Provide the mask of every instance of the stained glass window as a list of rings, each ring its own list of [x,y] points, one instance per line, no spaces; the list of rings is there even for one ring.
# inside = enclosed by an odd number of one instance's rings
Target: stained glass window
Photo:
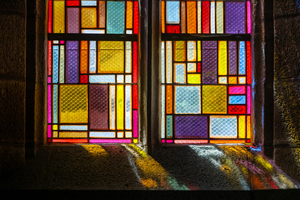
[[[48,142],[59,143],[63,142],[72,143],[137,143],[138,139],[138,96],[137,91],[138,69],[138,48],[137,39],[139,18],[138,7],[138,1],[103,1],[97,0],[91,1],[81,0],[49,0],[48,9],[48,42],[47,46],[48,52],[47,61],[48,91]]]
[[[161,91],[161,103],[162,107],[161,122],[161,133],[162,143],[248,143],[252,142],[251,101],[251,84],[252,78],[251,59],[251,44],[250,40],[251,28],[251,2],[246,0],[234,1],[181,1],[177,0],[169,1],[161,0],[161,9],[162,38],[161,51]]]

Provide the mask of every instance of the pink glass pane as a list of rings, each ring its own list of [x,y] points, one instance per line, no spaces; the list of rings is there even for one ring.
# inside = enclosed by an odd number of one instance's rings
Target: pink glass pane
[[[166,140],[166,143],[173,143],[173,140]]]
[[[162,143],[166,143],[165,142],[164,138],[162,141],[161,139]]]
[[[246,89],[245,86],[229,86],[229,94],[245,94],[246,93]]]
[[[250,114],[251,110],[251,90],[250,86],[247,86],[247,114]]]
[[[251,17],[251,5],[250,1],[247,1],[247,33],[251,33],[251,22],[252,24]]]
[[[52,119],[51,112],[51,85],[48,85],[48,123],[51,123]]]
[[[131,143],[131,139],[90,139],[90,143]]]
[[[138,137],[138,125],[137,114],[137,110],[133,110],[133,137],[136,137],[134,138]]]
[[[51,138],[51,125],[48,125],[48,129],[47,136],[49,138]]]
[[[48,77],[48,83],[51,83],[51,77]]]
[[[67,8],[67,32],[70,33],[79,33],[79,8]]]
[[[208,140],[174,140],[174,143],[177,144],[197,144],[208,143]]]

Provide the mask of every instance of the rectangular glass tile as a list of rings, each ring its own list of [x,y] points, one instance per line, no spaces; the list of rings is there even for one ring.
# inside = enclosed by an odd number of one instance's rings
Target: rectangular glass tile
[[[132,121],[132,104],[131,99],[132,93],[131,89],[133,87],[130,85],[126,85],[125,88],[125,129],[128,130],[132,129],[132,125],[131,127]]]
[[[127,1],[126,4],[127,4],[126,11],[126,28],[131,29],[132,29],[133,19],[133,2],[131,1]]]
[[[51,41],[48,41],[47,44],[47,74],[48,76],[52,75],[52,46]]]
[[[110,92],[109,107],[110,113],[109,111],[110,115],[110,130],[115,130],[115,86],[113,85],[114,86],[110,86]]]
[[[197,33],[202,33],[201,26],[201,3],[199,0],[197,3],[197,29],[198,29]]]
[[[47,105],[48,113],[48,123],[51,123],[52,121],[52,108],[51,110],[52,104],[52,97],[51,92],[52,94],[51,85],[48,85],[48,96],[47,103],[48,107]]]
[[[162,85],[161,90],[161,138],[165,138],[165,85]]]
[[[223,26],[223,2],[221,1],[217,1],[216,5],[217,21],[217,30],[216,32],[220,34],[223,34],[224,33]]]
[[[59,132],[59,138],[87,138],[88,133],[86,132]]]
[[[63,130],[88,130],[88,126],[86,125],[80,125],[82,126],[78,125],[71,125],[73,126],[65,125],[60,125],[60,128],[58,129]]]
[[[188,84],[200,84],[201,82],[201,75],[199,74],[189,74],[187,75],[188,81],[187,80]]]
[[[179,3],[181,2],[177,1],[167,1],[166,4],[167,9],[166,10],[166,23],[169,24],[179,24]]]
[[[83,28],[82,33],[87,34],[105,34],[105,30],[90,29],[84,29]]]
[[[137,110],[133,110],[133,137],[136,138],[138,137],[138,119]]]
[[[115,77],[115,75],[89,75],[89,82],[92,83],[114,83],[116,82]]]
[[[251,14],[252,16],[251,9],[251,5],[250,1],[247,1],[247,33],[250,34],[252,29],[252,25]]]
[[[196,33],[196,24],[197,20],[196,19],[196,1],[187,1],[187,33]]]
[[[116,136],[115,137],[115,132],[96,132],[92,131],[94,132],[91,131],[90,133],[90,137],[103,138],[115,138]]]
[[[167,47],[167,51],[166,53],[167,59],[166,57],[167,71],[166,73],[167,77],[167,81],[165,82],[170,83],[172,83],[172,43],[171,41],[167,41],[166,43]]]
[[[108,130],[108,86],[106,85],[90,85],[89,88],[89,117],[90,129],[93,130]]]
[[[226,23],[226,33],[231,34],[244,34],[245,32],[245,3],[243,2],[225,2],[225,6],[226,14],[225,13],[226,19],[225,18]]]
[[[187,73],[188,72],[196,72],[196,63],[188,63]]]
[[[59,81],[60,83],[64,83],[64,79],[65,65],[64,49],[64,46],[62,45],[60,45],[60,73],[59,77],[60,75]]]
[[[251,45],[250,41],[247,41],[247,84],[251,84],[252,80],[252,66],[251,51]]]
[[[124,85],[117,85],[117,114],[116,113],[117,117],[117,130],[123,130],[124,128]]]
[[[162,33],[165,33],[165,1],[161,1],[161,19],[162,29]]]
[[[186,5],[185,1],[181,1],[181,33],[186,33]]]
[[[217,74],[218,65],[217,54],[217,41],[202,41],[202,83],[205,84],[216,84],[218,83]]]
[[[105,17],[106,15],[105,10],[106,12],[105,5],[105,1],[99,1],[99,28],[105,28]]]
[[[60,109],[60,123],[88,123],[88,89],[87,85],[61,85],[60,88],[59,111]],[[72,99],[72,101],[69,100]]]
[[[130,41],[126,41],[126,48],[125,46],[126,50],[126,67],[125,72],[127,73],[131,73],[132,71],[132,46],[131,48],[132,42]]]
[[[59,62],[58,64],[59,60],[59,47],[57,45],[53,45],[53,75],[52,80],[53,78],[52,82],[54,83],[58,83],[58,66]]]
[[[248,114],[247,119],[247,137],[249,140],[252,136],[251,120],[251,118]]]
[[[80,72],[83,73],[87,73],[88,65],[88,45],[87,41],[81,41],[81,46],[80,61]]]
[[[58,85],[53,85],[53,123],[58,123]]]
[[[82,8],[81,13],[81,27],[84,28],[97,28],[97,9],[95,8]]]
[[[237,84],[237,77],[230,77],[228,78],[229,80],[229,84]]]
[[[201,110],[200,97],[201,99],[200,87],[198,86],[175,86],[175,114],[200,114]]]
[[[207,116],[175,116],[175,138],[207,138],[208,132]]]
[[[161,46],[161,83],[165,83],[165,43],[166,42],[162,41]]]
[[[79,33],[79,8],[67,8],[67,32],[70,33]]]
[[[188,41],[187,43],[188,47],[187,52],[188,50],[187,60],[190,61],[196,61],[196,41]]]
[[[132,83],[132,75],[125,75],[125,83]]]
[[[245,132],[246,130],[245,125],[246,123],[245,116],[240,116],[238,117],[239,121],[239,138],[245,138]]]
[[[96,71],[96,41],[90,41],[90,54],[89,63],[90,73],[95,73]]]
[[[123,73],[124,71],[124,42],[122,41],[99,41],[98,44],[98,73]]]
[[[245,94],[246,92],[246,87],[244,86],[229,86],[229,91],[228,89],[229,93],[230,94]]]
[[[246,70],[245,61],[245,43],[244,41],[240,41],[239,44],[239,74],[241,75],[245,75],[246,71],[245,73]]]
[[[53,13],[53,33],[65,33],[65,1],[53,1],[54,6]]]
[[[186,82],[185,80],[186,74],[185,67],[186,69],[185,64],[181,64],[177,63],[175,65],[175,75],[174,79],[175,77],[174,83],[184,83]]]
[[[48,33],[52,33],[52,18],[53,10],[53,6],[52,2],[53,4],[52,0],[49,0],[48,3]]]
[[[203,85],[202,88],[203,92],[202,93],[203,102],[202,100],[203,110],[203,114],[227,114],[227,87],[224,85]]]
[[[250,114],[251,112],[251,87],[249,86],[247,86],[247,114]]]
[[[174,57],[174,61],[185,61],[186,59],[186,52],[185,41],[174,41],[174,47],[175,45],[174,49],[175,47],[174,51],[175,49]]]
[[[197,48],[198,52],[197,59],[199,61],[201,61],[201,41],[197,41]]]
[[[131,138],[132,136],[132,132],[130,131],[125,131],[125,137],[127,138]]]
[[[237,53],[236,46],[236,42],[234,41],[229,41],[229,75],[236,75],[237,73],[237,58],[236,51]]]
[[[107,33],[110,34],[124,34],[125,24],[125,2],[107,1]]]
[[[229,96],[229,104],[246,104],[246,97],[244,96]]]
[[[237,136],[237,117],[235,116],[210,116],[210,137],[213,138],[236,138]]]
[[[97,5],[97,1],[93,1],[81,0],[81,5],[84,6],[96,6]]]
[[[134,1],[134,28],[133,26],[134,30],[134,34],[138,34],[139,28],[139,10],[138,1]]]
[[[168,114],[172,114],[173,110],[173,90],[172,85],[167,85],[166,88],[166,113]]]
[[[205,34],[210,33],[210,1],[202,1],[202,19],[203,33]]]
[[[213,1],[211,1],[210,17],[211,32],[212,34],[215,33],[215,2]]]
[[[167,120],[166,122],[167,136],[166,134],[167,138],[172,138],[173,136],[173,117],[172,115],[168,115],[166,116]]]
[[[218,50],[219,50],[218,54],[219,60],[218,58],[219,63],[218,68],[218,75],[227,75],[227,41],[219,41]]]
[[[66,82],[69,83],[78,83],[78,74],[79,68],[78,70],[79,64],[79,56],[78,45],[78,41],[67,41],[66,44],[66,71],[67,69],[66,76]]]

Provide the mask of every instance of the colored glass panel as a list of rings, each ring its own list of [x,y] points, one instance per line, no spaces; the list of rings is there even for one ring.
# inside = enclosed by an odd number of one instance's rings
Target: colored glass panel
[[[244,34],[245,32],[245,3],[243,2],[225,2],[225,6],[226,14],[225,13],[226,19],[225,18],[226,23],[226,33],[237,34]]]
[[[167,1],[166,4],[166,20],[167,24],[179,24],[179,3],[181,2],[177,1]]]
[[[58,73],[59,57],[59,49],[57,45],[53,46],[53,78],[52,82],[54,83],[58,83]]]
[[[210,23],[211,33],[214,34],[215,32],[215,2],[213,1],[211,1],[210,8]]]
[[[110,85],[110,90],[109,105],[110,117],[109,115],[110,119],[110,130],[115,130],[115,109],[116,111],[115,106],[115,87],[116,89],[115,85]]]
[[[216,33],[224,34],[222,33],[224,33],[223,26],[223,2],[221,1],[217,1],[216,6],[217,20],[216,24],[217,23],[216,29],[217,27]]]
[[[138,75],[138,58],[137,47],[137,43],[135,40],[133,43],[133,83],[137,83]]]
[[[123,73],[124,71],[124,43],[121,41],[99,41],[98,44],[98,73]]]
[[[67,32],[70,33],[79,33],[79,8],[67,8]]]
[[[175,116],[175,138],[207,138],[208,133],[207,118],[206,116]]]
[[[187,60],[190,61],[196,61],[196,42],[194,41],[188,41],[187,44],[188,47],[187,52],[188,53],[187,56]]]
[[[48,102],[47,100],[48,107],[47,105],[48,113],[48,123],[52,123],[52,97],[51,93],[52,93],[51,85],[48,85],[48,100],[47,98]]]
[[[227,75],[227,42],[225,41],[219,41],[218,52],[219,61],[218,70],[218,75]]]
[[[83,73],[87,73],[88,63],[88,58],[87,60],[88,54],[88,45],[87,41],[81,41],[81,46],[80,61],[80,72]]]
[[[251,84],[252,74],[251,65],[252,67],[251,54],[251,46],[250,41],[247,41],[247,84]]]
[[[166,63],[167,67],[166,72],[167,78],[166,82],[168,83],[172,83],[172,43],[171,41],[167,41],[166,44],[167,51],[166,52]]]
[[[95,8],[82,8],[81,13],[81,27],[84,28],[97,28],[97,9]]]
[[[110,34],[124,34],[124,26],[125,18],[124,20],[125,12],[125,2],[119,2],[111,1],[107,1],[107,33]]]
[[[251,5],[250,1],[247,1],[247,33],[249,33],[250,34],[252,30],[252,25],[251,14],[252,16],[251,9]]]
[[[171,115],[167,115],[166,120],[166,127],[167,133],[166,137],[169,138],[173,137],[173,116]]]
[[[251,117],[249,116],[247,116],[247,138],[249,138],[249,140],[252,136],[251,120]]]
[[[203,85],[202,88],[203,92],[202,93],[203,102],[202,100],[203,108],[203,114],[227,114],[227,90],[226,86],[218,85]]]
[[[176,83],[183,83],[187,82],[185,80],[186,74],[185,67],[186,69],[185,64],[175,64],[175,68],[174,70],[175,76],[174,74],[175,78],[174,76],[175,80],[173,81]]]
[[[229,96],[229,104],[246,104],[246,97],[244,96]]]
[[[230,77],[228,78],[229,80],[229,84],[237,84],[237,77]]]
[[[165,83],[165,43],[166,42],[162,41],[161,46],[161,82],[164,83]]]
[[[245,70],[246,70],[245,63],[245,43],[246,42],[242,41],[240,42],[239,43],[239,73],[240,75],[244,75],[246,73]]]
[[[60,68],[59,77],[59,81],[60,83],[64,83],[64,79],[65,63],[64,48],[64,47],[62,44],[60,47]]]
[[[130,29],[132,28],[133,20],[133,2],[131,1],[127,1],[126,4],[127,5],[126,10],[126,28]]]
[[[205,84],[217,84],[217,72],[218,66],[217,53],[217,41],[202,41],[202,83]]]
[[[246,106],[228,106],[228,114],[246,114]]]
[[[162,29],[162,33],[165,33],[165,1],[161,1],[161,19]]]
[[[125,129],[128,130],[132,129],[132,125],[131,127],[132,121],[132,102],[131,98],[132,94],[131,95],[132,91],[132,86],[130,85],[126,85],[125,88]]]
[[[198,53],[197,58],[198,61],[201,61],[201,41],[197,41],[197,49]]]
[[[228,58],[229,62],[229,75],[236,75],[237,73],[237,60],[236,51],[237,53],[236,48],[236,42],[234,41],[229,41],[229,60]]]
[[[48,49],[47,54],[47,74],[48,76],[51,75],[52,71],[52,46],[51,41],[48,41],[47,45]]]
[[[187,73],[188,72],[196,72],[196,63],[188,63]]]
[[[138,121],[137,110],[133,110],[133,137],[136,137],[134,138],[138,137],[138,122],[137,119]]]
[[[173,104],[173,100],[172,102],[173,96],[173,90],[172,85],[167,85],[166,88],[166,113],[168,114],[172,114],[173,112],[173,108],[172,110]]]
[[[197,31],[198,29],[197,33],[202,33],[201,28],[201,3],[199,0],[197,3]]]
[[[247,118],[244,116],[239,116],[238,121],[239,119],[239,138],[245,138],[245,134],[246,128],[245,129],[246,121],[245,119]]]
[[[105,1],[100,1],[99,4],[99,28],[105,28],[105,20],[106,12],[105,5]]]
[[[53,123],[58,123],[58,85],[53,85]]]
[[[165,95],[166,97],[165,92],[165,85],[162,85],[161,92],[161,110],[162,108],[161,113],[161,138],[165,138]]]
[[[213,138],[236,138],[237,136],[237,120],[236,116],[210,116],[210,137]]]
[[[139,22],[139,16],[138,5],[138,1],[134,1],[134,34],[138,34]]]
[[[180,33],[180,26],[178,25],[168,25],[166,26],[167,32],[168,33]]]
[[[202,21],[203,31],[201,32],[206,33],[210,33],[210,21],[209,23],[210,19],[210,2],[208,1],[202,1]]]
[[[187,75],[188,81],[187,80],[188,84],[200,84],[201,82],[201,75],[199,74],[189,74]]]
[[[48,33],[52,33],[52,18],[53,8],[53,4],[52,0],[49,0],[48,5]]]
[[[53,4],[53,33],[65,33],[65,1],[54,1]]]
[[[197,22],[196,17],[196,2],[194,1],[187,1],[187,33],[196,33],[196,20]]]
[[[82,0],[81,3],[82,6],[96,6],[97,5],[97,1],[92,1]]]
[[[117,115],[116,113],[117,117],[117,130],[121,130],[124,129],[124,86],[122,85],[117,85],[117,94],[116,107]]]
[[[250,114],[251,112],[251,90],[250,86],[247,86],[247,114]]]
[[[201,112],[201,108],[200,99],[201,98],[200,93],[200,87],[198,86],[175,86],[175,113],[178,114],[198,114]]]
[[[181,33],[186,33],[186,5],[185,1],[181,1]]]
[[[88,134],[87,132],[59,132],[59,138],[86,138]]]
[[[78,41],[67,41],[66,44],[66,71],[67,69],[66,76],[66,83],[78,83],[78,78],[79,58],[78,45]]]
[[[67,0],[67,3],[66,1],[67,6],[79,6],[80,5],[80,1],[78,0]]]
[[[186,53],[185,42],[183,41],[176,41],[174,42],[175,52],[174,57],[174,61],[185,61],[186,59]]]
[[[229,86],[229,91],[228,89],[229,93],[230,94],[245,94],[246,92],[246,87],[244,86]]]

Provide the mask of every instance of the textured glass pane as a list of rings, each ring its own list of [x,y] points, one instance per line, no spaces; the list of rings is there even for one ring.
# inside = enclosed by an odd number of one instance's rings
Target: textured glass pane
[[[174,60],[177,61],[185,61],[186,59],[186,54],[185,41],[176,41],[174,42],[175,44],[175,49]]]
[[[207,122],[207,117],[205,116],[175,116],[175,138],[207,138],[208,129]]]
[[[166,88],[166,113],[168,114],[172,114],[173,110],[173,92],[172,85],[167,85]]]
[[[232,75],[236,75],[237,73],[237,64],[236,47],[236,42],[234,41],[229,41],[229,74]]]
[[[79,9],[77,8],[67,8],[67,32],[70,33],[79,33]]]
[[[185,83],[185,76],[186,78],[185,73],[186,75],[185,70],[185,64],[175,64],[175,81],[173,82],[178,83]]]
[[[196,33],[196,2],[194,1],[187,1],[187,33]]]
[[[217,68],[218,64],[217,55],[217,41],[203,41],[202,44],[202,75],[203,79],[202,80],[203,84],[217,84]]]
[[[226,33],[244,34],[245,32],[245,3],[243,2],[225,2],[225,6],[226,14],[225,13],[226,19]]]
[[[221,1],[217,1],[216,14],[217,12],[217,33],[221,33],[222,34],[224,33],[223,26],[223,2]]]
[[[117,75],[117,83],[124,83],[124,75]]]
[[[115,138],[115,132],[90,132],[90,137],[107,138]]]
[[[124,43],[121,41],[99,41],[98,46],[99,51],[98,56],[98,73],[123,73],[124,71]]]
[[[247,86],[247,114],[250,114],[251,112],[251,90],[250,86]]]
[[[86,125],[80,126],[73,126],[61,125],[60,128],[60,130],[88,130],[88,127]]]
[[[88,123],[88,87],[85,85],[61,85],[60,88],[60,123]],[[72,99],[72,101],[69,100]]]
[[[59,82],[62,83],[64,83],[64,73],[65,69],[64,66],[65,68],[64,64],[65,66],[64,62],[65,64],[64,60],[65,62],[64,51],[64,47],[62,44],[60,47],[60,75],[58,76],[60,76],[59,80],[60,78]]]
[[[79,58],[78,45],[78,41],[67,41],[66,46],[66,59],[67,61],[66,66],[67,74],[66,82],[69,83],[78,83],[78,71]]]
[[[97,1],[93,1],[81,0],[81,5],[84,6],[96,6],[97,5]]]
[[[127,3],[126,14],[126,28],[130,29],[132,28],[133,20],[133,3],[134,2],[130,1],[125,2]]]
[[[130,41],[126,41],[126,70],[125,68],[126,73],[131,73],[132,69],[131,71],[132,66],[131,68],[132,64],[132,54],[131,43]]]
[[[84,29],[83,28],[82,33],[87,34],[104,34],[105,32],[105,30],[90,29]]]
[[[211,116],[210,119],[210,137],[213,138],[236,138],[237,136],[237,120],[236,116]]]
[[[53,33],[65,33],[65,2],[63,1],[54,1],[53,18]]]
[[[115,77],[115,75],[90,75],[89,78],[89,82],[92,83],[114,83],[116,82]]]
[[[227,75],[227,41],[219,41],[219,53],[218,51],[219,62],[218,75]]]
[[[55,45],[54,47],[53,45],[53,78],[52,82],[54,83],[58,83],[58,70],[59,54],[59,47]]]
[[[58,87],[57,85],[53,85],[53,123],[58,123]]]
[[[210,33],[210,28],[209,30],[210,24],[210,2],[208,1],[203,1],[202,4],[202,10],[203,14],[202,15],[202,19],[203,33]]]
[[[167,77],[167,81],[165,82],[170,83],[172,83],[172,43],[171,41],[167,41],[166,43],[167,47],[167,51],[166,53],[167,59],[166,57],[167,61],[166,60],[167,67],[167,71],[166,73]]]
[[[96,71],[96,41],[90,41],[90,54],[89,63],[90,73],[95,73]]]
[[[165,83],[165,43],[166,42],[162,41],[161,46],[161,83]]]
[[[252,30],[252,25],[251,14],[252,16],[251,9],[251,5],[250,1],[247,1],[247,33],[250,34]]]
[[[132,96],[131,91],[131,87],[133,86],[127,85],[125,87],[125,98],[126,102],[125,107],[126,105],[125,110],[126,108],[125,113],[125,129],[127,129],[127,130],[132,128],[131,123],[132,125],[132,116],[131,118],[132,114],[131,115],[132,111],[132,107],[131,96]]]
[[[198,52],[197,59],[199,61],[201,61],[201,41],[197,41],[197,48]]]
[[[81,27],[84,28],[97,28],[97,9],[95,8],[82,8],[81,17]]]
[[[246,97],[244,96],[229,96],[229,104],[246,104]]]
[[[184,1],[181,1],[181,33],[186,33],[186,5]]]
[[[187,42],[188,48],[188,59],[186,60],[191,61],[196,61],[196,42],[194,41],[189,41]]]
[[[161,89],[161,138],[165,138],[165,86],[163,85]]]
[[[121,130],[124,129],[124,86],[122,85],[117,85],[117,102],[116,100],[117,106],[117,130]]]
[[[246,121],[245,116],[239,116],[238,120],[239,118],[239,138],[245,138],[245,134],[246,128],[245,127]]]
[[[203,114],[227,114],[227,90],[226,86],[218,85],[204,85],[202,86],[203,94],[202,92],[203,98],[202,105],[203,103]]]
[[[239,74],[240,74],[244,75],[245,73],[246,68],[245,65],[245,43],[246,42],[243,41],[239,42]]]
[[[188,84],[200,84],[201,82],[201,75],[199,74],[188,74]]]
[[[115,86],[110,86],[110,94],[109,107],[110,113],[109,111],[110,115],[110,128],[111,130],[115,130]]]
[[[237,84],[237,77],[229,77],[229,84]]]
[[[247,138],[249,138],[249,140],[252,136],[251,121],[251,120],[250,116],[247,116]]]
[[[59,132],[59,138],[87,138],[88,133],[86,132]]]
[[[181,2],[177,1],[167,1],[166,4],[167,9],[166,10],[166,20],[168,24],[178,24],[179,22],[179,3]]]
[[[162,29],[162,33],[165,33],[165,1],[161,1],[161,19]]]
[[[252,80],[252,68],[251,70],[252,66],[251,52],[251,48],[250,41],[247,41],[247,84],[251,84]]]
[[[210,15],[210,19],[211,33],[215,33],[215,2],[213,1],[211,1],[211,7],[210,11],[211,11]]]
[[[200,87],[192,86],[175,86],[175,113],[178,114],[185,114],[189,113],[198,114],[200,113],[200,109],[201,105],[200,104]]]
[[[196,63],[188,63],[188,67],[187,71],[190,72],[196,72]]]
[[[167,132],[167,136],[166,134],[167,138],[169,138],[173,137],[173,117],[174,116],[170,115],[165,116],[167,117],[166,126]]]
[[[89,88],[89,115],[90,119],[89,121],[91,130],[108,130],[108,86],[106,85],[90,85]]]
[[[108,1],[107,4],[107,33],[110,34],[124,34],[125,18],[124,20],[125,10],[125,3],[123,2],[118,2]]]
[[[198,31],[196,32],[201,33],[202,33],[201,28],[201,19],[202,21],[201,16],[201,3],[199,0],[197,3],[197,21],[198,19],[197,24]]]
[[[99,28],[105,28],[105,14],[106,16],[105,9],[105,1],[100,1],[99,4]]]
[[[246,93],[246,89],[245,86],[230,86],[229,89],[229,94],[245,94]]]
[[[80,63],[80,69],[81,73],[87,73],[87,69],[88,63],[86,62],[88,62],[87,58],[88,54],[88,50],[87,47],[88,49],[87,43],[88,45],[87,41],[81,41],[81,48]]]

